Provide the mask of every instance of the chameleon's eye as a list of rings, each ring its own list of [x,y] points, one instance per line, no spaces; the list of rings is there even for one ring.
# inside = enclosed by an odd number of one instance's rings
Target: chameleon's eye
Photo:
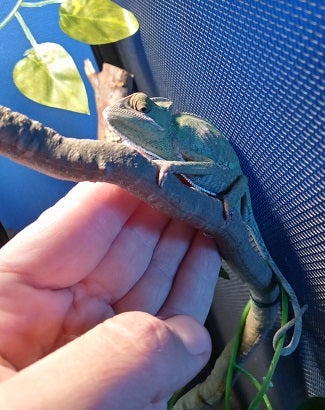
[[[145,98],[141,94],[141,97],[135,100],[134,103],[134,109],[135,109],[139,112],[144,113],[148,113],[150,110],[150,102],[149,98],[145,96]]]
[[[130,100],[130,107],[134,109],[139,112],[144,113],[148,113],[150,110],[150,103],[151,101],[148,96],[143,93],[137,93],[133,95]]]
[[[144,113],[148,113],[150,110],[147,104],[145,103],[141,104],[140,103],[138,107],[136,107],[137,111]]]

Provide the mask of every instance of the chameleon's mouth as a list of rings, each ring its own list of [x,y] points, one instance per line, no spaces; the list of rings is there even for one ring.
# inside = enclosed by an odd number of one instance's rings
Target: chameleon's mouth
[[[142,155],[150,159],[163,159],[163,158],[152,152],[143,148],[135,143],[129,139],[122,133],[117,130],[109,123],[107,123],[107,131],[109,132],[110,136],[109,138],[111,142],[112,142],[128,146],[134,149]]]
[[[128,146],[136,150],[137,151],[142,155],[150,159],[159,159],[161,160],[162,158],[156,154],[152,152],[147,150],[131,141],[124,136],[125,137],[121,138],[121,144]]]

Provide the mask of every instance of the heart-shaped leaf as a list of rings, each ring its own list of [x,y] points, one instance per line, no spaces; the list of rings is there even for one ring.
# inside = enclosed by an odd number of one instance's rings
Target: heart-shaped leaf
[[[83,113],[89,114],[88,100],[86,91],[83,82],[76,66],[72,58],[63,47],[55,43],[42,43],[27,51],[24,58],[15,65],[13,73],[14,82],[18,89],[28,98],[41,104],[57,108]]]
[[[114,42],[128,37],[135,33],[138,29],[139,25],[134,15],[130,12],[114,3],[110,0],[64,0],[59,9],[60,19],[60,27],[69,36],[82,42],[89,44],[102,44]]]

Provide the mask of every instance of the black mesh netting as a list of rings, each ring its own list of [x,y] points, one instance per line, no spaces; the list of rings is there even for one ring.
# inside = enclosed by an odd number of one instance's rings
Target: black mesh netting
[[[302,304],[308,303],[309,309],[304,318],[303,336],[299,348],[292,358],[283,358],[274,381],[273,397],[275,409],[292,409],[306,396],[325,395],[324,367],[325,347],[325,314],[324,236],[323,169],[324,130],[322,121],[324,101],[324,10],[323,1],[292,1],[176,0],[142,1],[118,1],[136,14],[142,29],[135,39],[122,41],[120,49],[126,68],[134,72],[139,90],[173,99],[177,110],[192,112],[209,120],[229,138],[239,154],[245,173],[249,177],[255,214],[267,245],[276,262],[295,290]],[[247,299],[245,287],[235,280],[226,283],[219,281],[215,305],[215,314],[221,339],[233,336],[237,316],[230,325],[234,312],[239,313]],[[263,375],[272,352],[262,347],[250,366]]]

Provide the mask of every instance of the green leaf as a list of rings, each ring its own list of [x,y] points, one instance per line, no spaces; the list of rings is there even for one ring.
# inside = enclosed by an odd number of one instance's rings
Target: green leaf
[[[55,43],[42,43],[27,51],[24,58],[17,63],[14,68],[13,75],[14,82],[18,89],[28,98],[41,104],[53,107],[82,113],[89,114],[88,100],[86,91],[83,82],[76,66],[72,58],[63,47]]]
[[[139,25],[133,13],[128,11],[109,0],[64,0],[59,10],[60,18],[60,27],[66,34],[73,38],[88,44],[102,44],[114,42],[128,37],[134,34],[138,29]]]

